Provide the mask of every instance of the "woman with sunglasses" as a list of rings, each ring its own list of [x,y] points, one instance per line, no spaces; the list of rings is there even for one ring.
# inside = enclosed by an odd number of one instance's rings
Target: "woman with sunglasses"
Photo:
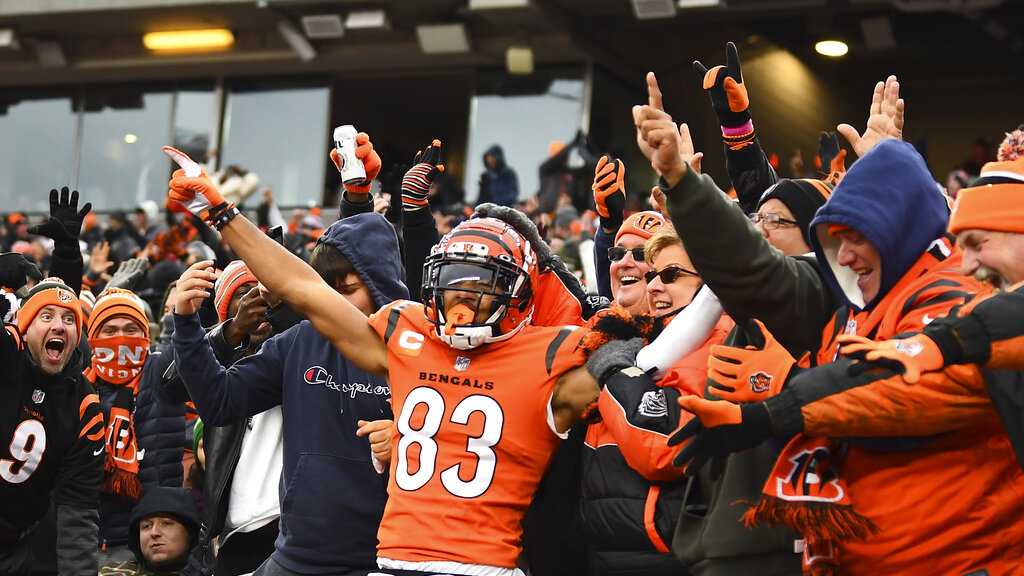
[[[592,326],[612,340],[642,333],[645,337],[609,342],[594,352],[587,367],[606,384],[597,401],[601,419],[587,427],[582,465],[581,523],[592,553],[591,574],[627,574],[645,576],[681,576],[689,572],[669,551],[686,488],[682,469],[672,466],[673,450],[665,444],[666,438],[693,417],[675,402],[682,395],[703,394],[710,347],[723,341],[732,324],[708,289],[701,290],[703,282],[693,270],[681,242],[668,224],[646,240],[638,254],[629,254],[630,264],[642,261],[647,269],[638,284],[647,290],[642,302],[650,313],[629,313],[620,306],[610,310]]]

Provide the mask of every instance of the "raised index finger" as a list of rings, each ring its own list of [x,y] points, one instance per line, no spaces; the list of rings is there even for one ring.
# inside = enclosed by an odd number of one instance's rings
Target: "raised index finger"
[[[646,78],[649,97],[649,106],[664,111],[662,94],[655,75],[653,72],[648,72]]]

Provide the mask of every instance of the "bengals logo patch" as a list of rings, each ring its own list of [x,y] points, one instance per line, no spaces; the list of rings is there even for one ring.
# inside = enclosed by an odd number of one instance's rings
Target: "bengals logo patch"
[[[769,391],[773,377],[765,372],[757,372],[749,377],[750,390],[755,393],[764,393]]]
[[[793,465],[787,476],[776,476],[776,496],[785,500],[794,501],[827,502],[832,503],[843,502],[846,498],[846,494],[832,466],[832,455],[827,447],[820,446],[815,448],[800,451],[787,460]]]

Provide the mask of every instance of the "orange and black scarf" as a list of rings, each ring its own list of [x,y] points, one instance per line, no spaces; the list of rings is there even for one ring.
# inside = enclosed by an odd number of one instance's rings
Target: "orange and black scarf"
[[[148,339],[118,337],[104,339],[91,339],[90,343],[94,345],[94,353],[91,365],[84,373],[85,378],[95,386],[100,381],[114,386],[114,395],[109,412],[106,414],[105,465],[104,491],[137,501],[141,495],[141,486],[138,479],[139,463],[134,418],[134,408],[143,365],[148,354]],[[134,356],[120,353],[122,346],[139,350]],[[96,343],[108,346],[112,357],[100,353],[105,347],[95,347]]]
[[[762,523],[786,525],[803,537],[803,572],[815,576],[832,576],[838,573],[839,561],[837,542],[850,539],[865,539],[878,530],[871,521],[854,510],[847,486],[841,474],[841,462],[845,448],[843,443],[797,434],[784,448],[764,485],[759,503],[743,515],[744,524],[749,527]]]

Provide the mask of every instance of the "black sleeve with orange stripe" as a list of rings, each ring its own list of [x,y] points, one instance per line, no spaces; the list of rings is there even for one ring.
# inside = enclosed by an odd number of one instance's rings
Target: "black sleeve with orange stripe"
[[[86,508],[97,506],[100,487],[103,480],[104,448],[103,440],[105,431],[105,426],[98,396],[91,388],[83,393],[78,415],[79,429],[75,442],[65,455],[60,467],[54,498],[55,504]]]
[[[1013,291],[1000,293],[980,301],[971,308],[965,308],[959,317],[952,316],[934,321],[923,332],[937,343],[947,364],[981,364],[993,369],[1024,369],[1024,285]]]
[[[80,380],[80,389],[82,393],[78,416],[80,427],[77,437],[69,451],[65,453],[59,469],[53,500],[57,517],[57,535],[56,558],[59,573],[80,576],[95,574],[98,568],[95,553],[99,544],[99,497],[104,475],[104,461],[105,455],[103,441],[105,428],[97,394],[85,380]]]
[[[728,144],[724,146],[728,173],[732,184],[735,189],[739,203],[744,212],[748,214],[757,210],[757,205],[762,194],[770,187],[778,182],[779,178],[769,161],[756,136],[747,146],[733,150]]]

